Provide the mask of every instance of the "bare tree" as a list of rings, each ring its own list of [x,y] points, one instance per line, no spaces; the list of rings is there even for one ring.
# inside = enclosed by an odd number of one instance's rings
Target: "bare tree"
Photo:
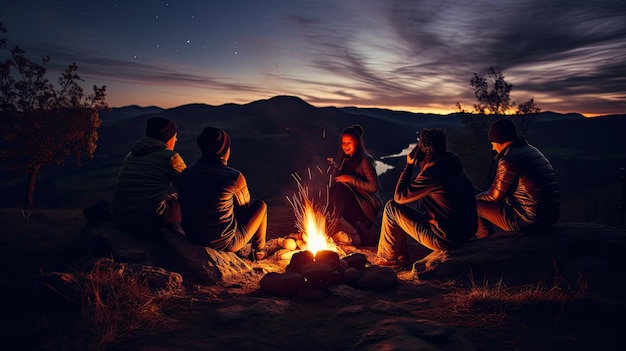
[[[106,103],[106,87],[93,86],[93,93],[87,95],[79,83],[83,79],[77,74],[78,66],[74,63],[70,64],[58,79],[58,89],[47,80],[45,64],[51,59],[43,56],[41,65],[27,58],[24,51],[17,46],[12,49],[10,58],[0,64],[0,146],[0,158],[4,167],[24,173],[28,180],[22,207],[23,215],[28,218],[33,207],[33,195],[37,178],[43,166],[58,166],[63,164],[68,157],[73,157],[80,167],[81,159],[92,158],[97,145],[98,135],[97,131],[101,124],[98,111],[109,108]],[[2,37],[0,41],[0,49],[7,49],[6,38]],[[6,34],[6,29],[0,22],[0,31]]]

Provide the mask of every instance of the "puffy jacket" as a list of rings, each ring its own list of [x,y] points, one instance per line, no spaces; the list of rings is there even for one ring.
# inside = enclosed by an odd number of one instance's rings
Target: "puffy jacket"
[[[180,178],[179,187],[179,201],[181,205],[182,217],[182,227],[189,239],[197,244],[214,247],[219,246],[219,240],[224,240],[234,234],[237,230],[238,224],[235,218],[235,211],[237,207],[248,205],[250,201],[250,195],[246,180],[241,172],[225,164],[220,159],[202,157],[183,171]]]
[[[125,157],[118,173],[114,189],[112,204],[112,210],[115,223],[124,228],[144,228],[149,225],[153,225],[158,214],[158,209],[163,207],[163,202],[170,191],[172,186],[176,184],[181,171],[187,166],[179,154],[172,150],[168,150],[166,144],[154,138],[144,137],[135,142],[130,151]]]
[[[363,157],[355,159],[346,158],[342,159],[341,168],[333,168],[333,176],[343,175],[347,175],[351,176],[351,180],[347,185],[353,192],[357,201],[364,213],[372,223],[376,223],[378,215],[382,207],[382,202],[379,193],[379,180],[376,171],[373,157],[366,153]]]
[[[394,201],[400,204],[408,204],[421,199],[423,208],[426,212],[432,229],[443,240],[451,244],[463,242],[475,234],[477,227],[476,205],[474,188],[469,177],[464,169],[460,158],[453,153],[448,152],[429,156],[420,164],[421,169],[417,176],[411,180],[414,165],[410,164],[406,165],[398,180],[394,194]]]
[[[518,216],[528,224],[553,224],[558,220],[560,209],[560,197],[556,175],[550,162],[537,148],[529,144],[524,137],[520,137],[503,149],[495,158],[497,162],[496,174],[490,189],[477,195],[477,199],[492,202],[504,202],[513,207]]]

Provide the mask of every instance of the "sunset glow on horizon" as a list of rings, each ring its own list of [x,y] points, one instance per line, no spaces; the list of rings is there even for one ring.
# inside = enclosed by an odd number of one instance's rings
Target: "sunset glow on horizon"
[[[467,110],[472,110],[475,100],[470,82],[474,73],[484,76],[492,65],[513,87],[510,98],[519,104],[533,98],[541,110],[590,116],[626,113],[626,75],[623,68],[626,49],[626,1],[612,1],[559,3],[534,0],[477,1],[470,4],[442,0],[348,1],[264,1],[236,0],[229,2],[176,1],[168,2],[136,1],[130,2],[34,1],[0,3],[0,22],[5,26],[8,49],[18,44],[34,62],[44,54],[52,58],[48,66],[50,82],[55,82],[59,72],[75,61],[87,87],[107,85],[107,102],[112,108],[133,105],[169,108],[195,103],[218,105],[229,103],[243,104],[280,95],[295,96],[316,107],[368,107],[420,113],[453,114],[457,101]],[[5,49],[0,59],[7,59]]]

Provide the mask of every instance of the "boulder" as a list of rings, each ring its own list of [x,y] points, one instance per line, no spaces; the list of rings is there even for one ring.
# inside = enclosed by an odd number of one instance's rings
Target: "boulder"
[[[118,262],[162,267],[169,271],[179,272],[188,283],[212,285],[221,280],[226,280],[237,277],[250,272],[252,268],[234,253],[218,251],[210,248],[193,244],[178,232],[165,228],[154,231],[141,236],[128,233],[117,229],[111,224],[94,226],[88,225],[81,230],[81,243],[84,252],[89,254],[93,258],[109,257]]]
[[[501,232],[480,240],[473,240],[453,250],[434,252],[413,264],[413,274],[420,280],[456,281],[462,284],[484,284],[490,282],[501,282],[508,286],[543,283],[549,286],[558,285],[563,288],[579,286],[586,286],[587,292],[600,292],[604,295],[613,296],[623,296],[622,282],[626,279],[626,261],[621,258],[626,249],[626,230],[592,223],[565,223],[556,225],[545,233],[527,234],[519,232]]]
[[[295,294],[305,285],[305,278],[301,274],[294,272],[288,271],[284,273],[270,272],[263,276],[260,281],[260,288],[273,295],[280,296],[290,296]]]

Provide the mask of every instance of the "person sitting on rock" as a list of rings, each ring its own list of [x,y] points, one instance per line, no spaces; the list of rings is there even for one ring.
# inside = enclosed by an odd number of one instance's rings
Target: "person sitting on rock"
[[[180,225],[180,207],[177,201],[176,186],[179,175],[186,165],[179,153],[174,150],[177,139],[177,126],[171,119],[159,116],[148,118],[146,125],[146,136],[138,139],[124,159],[116,179],[111,206],[112,215],[114,224],[121,229],[129,231],[134,234],[142,235],[150,232],[155,228],[167,226],[177,229]]]
[[[265,251],[267,224],[267,204],[261,200],[252,201],[246,179],[242,172],[227,165],[231,152],[231,138],[223,129],[207,126],[196,139],[202,153],[201,158],[186,168],[181,175],[179,185],[179,198],[182,214],[182,227],[188,239],[197,244],[228,252],[238,252],[250,241],[252,249],[251,260],[262,260],[267,256]]]
[[[363,128],[359,125],[354,125],[344,129],[341,134],[339,142],[339,150],[335,159],[327,158],[331,165],[332,183],[329,189],[329,213],[337,218],[336,223],[342,218],[350,224],[357,232],[362,246],[375,246],[378,241],[378,235],[379,229],[378,220],[382,205],[379,193],[379,181],[375,167],[374,158],[366,152],[363,137]],[[332,235],[339,226],[335,223],[329,230]]]
[[[393,199],[388,201],[384,207],[376,264],[386,266],[404,265],[409,263],[406,238],[407,234],[429,250],[446,250],[471,240],[476,230],[477,226],[475,192],[472,183],[465,170],[459,157],[455,154],[447,151],[446,140],[447,133],[445,129],[423,129],[420,134],[417,145],[413,151],[407,155],[405,167],[397,182]],[[417,162],[419,166],[416,177],[412,177]]]
[[[560,197],[556,175],[550,162],[537,148],[529,144],[524,136],[518,137],[515,125],[511,120],[503,118],[491,123],[488,135],[493,149],[498,154],[494,157],[497,163],[495,177],[489,189],[476,195],[479,224],[476,236],[480,239],[492,234],[494,230],[494,225],[506,231],[514,231],[534,229],[544,229],[558,220],[560,211]]]

